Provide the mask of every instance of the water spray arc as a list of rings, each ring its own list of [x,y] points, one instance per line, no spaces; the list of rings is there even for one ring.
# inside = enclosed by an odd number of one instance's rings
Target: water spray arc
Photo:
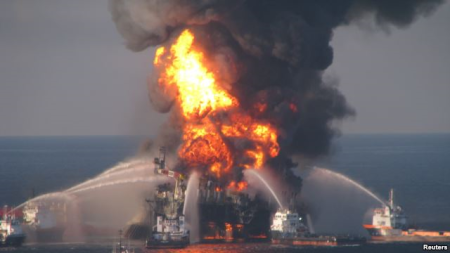
[[[110,195],[114,192],[121,194],[122,189],[126,189],[126,192],[135,192],[134,195],[153,190],[152,186],[166,182],[168,179],[160,176],[154,176],[149,164],[149,160],[140,158],[136,158],[125,162],[122,162],[91,179],[85,181],[68,189],[58,192],[47,193],[28,200],[18,206],[14,210],[23,209],[25,222],[24,225],[31,237],[30,241],[37,240],[33,229],[33,221],[38,219],[31,217],[36,213],[42,213],[41,216],[48,212],[47,218],[50,223],[53,218],[57,219],[57,229],[61,228],[60,238],[54,240],[72,240],[75,238],[83,238],[82,226],[84,222],[95,217],[101,212],[108,211],[105,209],[99,209],[86,213],[91,205],[98,205],[101,201],[107,205],[113,205],[114,198],[101,197]],[[123,222],[123,226],[134,214],[128,214],[124,216],[124,211],[119,210],[108,214],[110,217],[103,221],[104,223],[98,225],[109,227],[114,221]],[[137,199],[131,198],[125,202],[137,207],[140,206]],[[135,185],[140,187],[126,188],[122,187]],[[90,195],[95,190],[98,194]],[[111,210],[117,210],[113,208]]]
[[[97,184],[98,185],[89,186],[71,191],[74,194],[92,190],[108,187],[110,187],[128,184],[145,183],[156,183],[154,182],[162,183],[167,180],[167,178],[161,177],[154,177],[150,178],[146,177],[136,177],[138,178],[133,178],[121,180],[118,180],[110,182]]]
[[[198,198],[198,194],[199,176],[197,172],[193,172],[189,177],[185,194],[185,200],[183,208],[183,214],[186,218],[186,222],[189,226],[190,232],[190,243],[198,242],[200,238],[199,229],[199,221]]]
[[[329,175],[340,179],[354,186],[378,202],[382,205],[386,205],[386,202],[369,190],[360,184],[349,178],[341,174],[327,169],[315,167],[313,173],[315,172],[320,173],[325,175]]]
[[[64,191],[67,192],[76,192],[79,188],[84,188],[89,185],[115,177],[119,176],[130,175],[131,175],[138,172],[147,171],[152,172],[152,169],[148,166],[143,165],[145,166],[136,168],[131,168],[124,170],[120,170],[112,172],[105,174],[103,173],[94,178],[91,179],[79,184],[72,187]]]
[[[257,177],[260,182],[262,182],[264,185],[269,191],[277,202],[279,208],[283,208],[283,206],[281,202],[276,194],[272,188],[267,182],[255,169],[247,170],[249,171],[247,172]]]

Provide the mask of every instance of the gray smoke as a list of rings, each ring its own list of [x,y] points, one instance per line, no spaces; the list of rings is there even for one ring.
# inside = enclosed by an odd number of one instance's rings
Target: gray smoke
[[[278,128],[280,132],[281,155],[287,157],[298,155],[313,157],[328,153],[331,140],[338,132],[330,123],[356,114],[336,87],[336,82],[324,82],[323,71],[333,63],[333,50],[330,45],[334,28],[364,19],[371,19],[375,27],[388,31],[392,27],[402,28],[407,27],[417,19],[431,14],[443,1],[439,0],[364,0],[360,1],[346,0],[313,0],[309,1],[293,0],[166,0],[110,0],[110,10],[118,30],[125,40],[127,47],[134,51],[141,51],[150,46],[165,45],[172,43],[182,30],[188,28],[195,34],[197,46],[202,48],[207,58],[218,66],[220,82],[229,86],[231,94],[239,99],[242,109],[259,119],[267,121]],[[163,96],[157,85],[158,70],[154,70],[152,77],[148,79],[150,97],[156,109],[162,112],[170,112],[174,96]],[[267,110],[262,113],[256,113],[254,107],[255,103],[267,103]],[[172,131],[176,129],[177,119],[171,119],[174,124]]]

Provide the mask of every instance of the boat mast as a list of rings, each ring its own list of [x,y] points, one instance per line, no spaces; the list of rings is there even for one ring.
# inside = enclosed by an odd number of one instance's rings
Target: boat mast
[[[394,209],[394,190],[395,189],[391,188],[389,196],[389,204],[391,209]]]
[[[8,218],[8,206],[6,205],[4,205],[3,210],[3,219],[6,221]]]
[[[161,147],[160,150],[159,157],[156,157],[154,160],[155,167],[154,172],[157,173],[158,173],[159,170],[164,170],[165,168],[165,155],[166,157],[165,151],[165,147]]]

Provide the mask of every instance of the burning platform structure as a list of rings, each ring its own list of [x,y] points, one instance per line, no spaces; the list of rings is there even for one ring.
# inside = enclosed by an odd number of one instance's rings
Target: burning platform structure
[[[200,223],[200,235],[201,241],[210,242],[218,241],[261,240],[267,239],[270,226],[270,206],[268,202],[257,195],[252,199],[248,194],[244,192],[246,184],[242,183],[241,186],[236,186],[232,183],[225,187],[217,181],[204,175],[200,180],[198,191],[198,199]]]
[[[189,242],[190,232],[189,228],[196,227],[200,242],[225,242],[269,240],[271,215],[276,208],[258,194],[251,196],[246,192],[248,185],[247,181],[234,182],[224,182],[207,173],[200,174],[195,186],[195,204],[198,208],[198,224],[194,224],[193,220],[188,226],[185,215],[186,203],[187,176],[177,171],[168,169],[165,160],[165,149],[161,147],[159,157],[154,159],[155,169],[155,175],[164,175],[173,179],[173,181],[158,186],[153,197],[147,200],[149,207],[147,216],[149,220],[148,225],[141,225],[140,229],[135,224],[129,227],[126,236],[137,239],[142,236],[142,230],[147,237],[146,248],[177,247],[185,247]],[[140,235],[132,234],[130,230],[141,230]]]

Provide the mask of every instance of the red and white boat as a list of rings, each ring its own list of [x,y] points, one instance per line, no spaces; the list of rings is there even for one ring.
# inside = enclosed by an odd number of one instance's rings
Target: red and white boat
[[[394,192],[392,188],[390,192],[389,202],[383,207],[374,209],[372,220],[372,224],[365,224],[363,225],[367,230],[371,236],[372,241],[384,241],[403,242],[407,241],[420,242],[450,242],[450,231],[430,231],[413,228],[408,225],[408,219],[401,207],[394,204]]]

